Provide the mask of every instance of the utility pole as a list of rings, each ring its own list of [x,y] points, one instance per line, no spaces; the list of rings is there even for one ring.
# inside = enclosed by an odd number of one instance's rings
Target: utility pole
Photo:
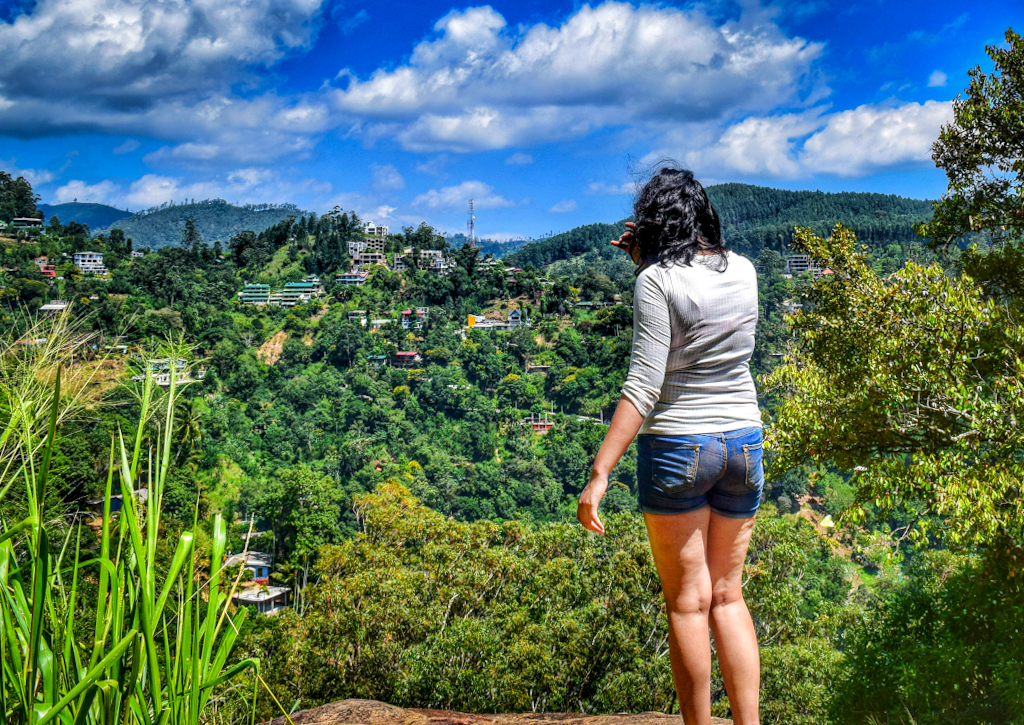
[[[469,217],[467,226],[469,231],[469,243],[471,247],[475,247],[475,224],[474,203],[474,199],[469,199]]]

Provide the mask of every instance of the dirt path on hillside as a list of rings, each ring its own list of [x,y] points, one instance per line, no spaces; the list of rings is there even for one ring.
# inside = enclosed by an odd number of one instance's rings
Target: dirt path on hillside
[[[282,330],[276,333],[256,350],[256,357],[262,362],[267,365],[272,366],[280,359],[284,344],[288,336],[286,332]]]

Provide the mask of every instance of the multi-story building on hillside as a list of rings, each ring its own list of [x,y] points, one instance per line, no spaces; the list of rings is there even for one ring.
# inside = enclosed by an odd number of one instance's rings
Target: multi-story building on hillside
[[[56,266],[45,256],[37,258],[34,260],[41,274],[47,277],[51,281],[56,279]]]
[[[429,270],[439,274],[446,274],[449,270],[451,266],[450,262],[446,259],[443,251],[439,250],[419,250],[419,268]],[[396,254],[393,269],[396,271],[403,271],[410,268],[412,264],[413,251],[411,247],[406,247],[402,254]]]
[[[385,240],[383,237],[361,240],[348,242],[348,249],[350,257],[354,257],[363,252],[376,252],[383,253],[385,250]]]
[[[265,305],[269,303],[270,290],[270,286],[266,284],[255,284],[252,283],[244,285],[243,289],[239,294],[239,298],[242,304],[253,305]]]
[[[824,268],[805,254],[791,254],[786,259],[786,272],[791,275],[795,275],[810,272],[815,279],[821,276],[825,272]]]
[[[368,236],[385,237],[389,234],[388,225],[378,225],[371,221],[365,221],[363,227],[364,233]]]
[[[302,282],[296,282],[286,283],[283,290],[278,295],[279,300],[278,304],[283,307],[292,307],[300,304],[304,304],[315,298],[320,297],[322,293],[322,289],[319,278],[314,276],[309,276]]]
[[[73,264],[84,274],[89,274],[102,275],[107,274],[107,270],[103,262],[103,254],[95,252],[76,252],[73,256]]]
[[[378,252],[371,252],[365,251],[360,253],[352,258],[352,270],[359,272],[364,271],[370,267],[376,265],[380,265],[387,266],[387,260],[385,254]]]
[[[349,272],[340,274],[336,277],[335,282],[346,286],[361,286],[365,284],[368,277],[368,272]]]

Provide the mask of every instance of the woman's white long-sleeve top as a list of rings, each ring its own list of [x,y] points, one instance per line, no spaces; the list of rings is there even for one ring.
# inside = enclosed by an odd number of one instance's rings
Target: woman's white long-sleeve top
[[[719,255],[696,255],[691,265],[651,263],[637,276],[634,298],[634,334],[629,372],[622,391],[646,419],[639,432],[662,435],[708,434],[762,425],[755,387],[749,368],[758,316],[757,275],[750,260],[729,251],[725,260]]]

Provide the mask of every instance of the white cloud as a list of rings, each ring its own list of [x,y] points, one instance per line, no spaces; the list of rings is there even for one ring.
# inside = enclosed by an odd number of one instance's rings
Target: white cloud
[[[801,164],[794,154],[795,139],[811,133],[818,125],[818,119],[800,114],[787,114],[782,116],[760,117],[751,117],[726,129],[715,144],[689,152],[685,156],[687,165],[703,173],[705,169],[724,169],[746,175],[763,175],[781,178],[795,178],[802,174]],[[669,135],[678,138],[687,138],[688,134],[682,131]]]
[[[313,179],[301,179],[297,181],[284,181],[276,172],[260,168],[242,168],[200,180],[155,174],[147,174],[131,183],[127,192],[120,192],[109,199],[134,208],[145,208],[158,205],[172,200],[223,198],[232,203],[261,203],[271,201],[278,202],[292,199],[298,194],[325,194],[331,191],[330,183]]]
[[[934,70],[930,75],[927,83],[928,87],[942,87],[946,86],[948,78],[947,74],[939,70]]]
[[[446,187],[439,189],[432,189],[425,193],[418,195],[412,202],[412,206],[422,206],[434,209],[456,209],[468,206],[468,201],[473,198],[475,207],[479,209],[514,206],[514,202],[494,193],[493,187],[482,182],[473,180],[463,182],[457,186]]]
[[[891,108],[863,105],[855,109],[829,115],[825,127],[815,133],[804,143],[801,155],[802,164],[811,172],[834,174],[838,176],[861,176],[889,168],[931,163],[931,146],[937,138],[942,124],[952,121],[952,108],[949,102],[929,101],[923,104],[909,103]]]
[[[70,97],[106,109],[142,106],[177,95],[194,98],[202,90],[221,90],[229,83],[247,79],[246,67],[272,65],[288,52],[308,45],[314,36],[321,0],[248,0],[242,3],[219,0],[165,0],[156,3],[143,0],[39,0],[29,13],[17,16],[13,23],[0,23],[0,75],[6,96],[13,99],[53,97],[66,104]]]
[[[672,123],[729,119],[739,113],[765,112],[787,103],[796,103],[812,83],[810,68],[823,46],[786,37],[764,12],[752,8],[739,19],[718,26],[698,9],[685,10],[608,1],[595,7],[583,5],[557,28],[543,24],[509,29],[503,17],[489,7],[450,12],[435,25],[436,37],[417,44],[408,63],[392,70],[380,69],[364,80],[345,70],[348,88],[332,92],[337,109],[365,123],[356,130],[368,139],[394,134],[405,148],[419,151],[492,149],[582,136],[594,129],[638,123]]]
[[[528,165],[534,163],[534,159],[532,155],[520,152],[516,152],[510,156],[505,160],[506,165]]]
[[[54,196],[54,203],[58,204],[76,201],[83,203],[108,203],[118,190],[117,186],[113,182],[106,180],[91,185],[81,180],[72,180],[57,189]]]
[[[448,154],[440,154],[425,161],[417,164],[416,169],[422,173],[432,176],[439,177],[444,176],[444,170],[450,160]]]
[[[606,182],[590,182],[585,193],[593,195],[633,195],[636,191],[635,184],[631,182],[627,182],[620,184],[610,184]]]
[[[260,69],[270,67],[293,51],[308,47],[315,37],[322,0],[247,0],[241,3],[218,0],[41,0],[9,23],[0,23],[0,78],[5,110],[0,116],[0,131],[32,136],[90,131],[153,136],[186,143],[215,144],[227,156],[241,160],[245,154],[233,150],[249,148],[249,155],[288,153],[294,148],[293,136],[316,133],[328,114],[323,103],[307,103],[301,98],[281,99],[270,93],[244,101],[233,96],[232,86],[242,84],[252,91],[261,83]],[[265,125],[270,133],[253,132]]]
[[[112,153],[116,155],[121,155],[129,153],[139,148],[140,146],[140,142],[133,139],[128,139],[113,149]]]
[[[572,199],[566,199],[558,202],[548,209],[549,212],[558,213],[563,213],[575,211],[578,205],[576,201]]]
[[[354,15],[345,19],[340,25],[340,29],[344,35],[349,35],[366,22],[370,20],[370,15],[365,9],[361,9]]]
[[[405,180],[394,165],[374,165],[372,173],[372,179],[371,186],[380,191],[399,190],[405,187]]]
[[[14,178],[23,177],[34,187],[52,181],[56,176],[51,170],[43,169],[21,168],[17,166],[17,159],[13,158],[8,161],[4,161],[0,160],[0,169],[8,173]]]
[[[858,177],[885,170],[930,163],[931,146],[938,135],[941,125],[952,118],[951,105],[945,102],[930,101],[892,106],[866,104],[851,110],[825,114],[818,108],[804,113],[748,118],[722,131],[717,139],[707,139],[683,129],[665,134],[666,147],[649,155],[645,160],[649,162],[664,157],[684,158],[687,165],[700,174],[728,175],[737,173],[752,177],[804,178],[821,173],[844,177]]]

